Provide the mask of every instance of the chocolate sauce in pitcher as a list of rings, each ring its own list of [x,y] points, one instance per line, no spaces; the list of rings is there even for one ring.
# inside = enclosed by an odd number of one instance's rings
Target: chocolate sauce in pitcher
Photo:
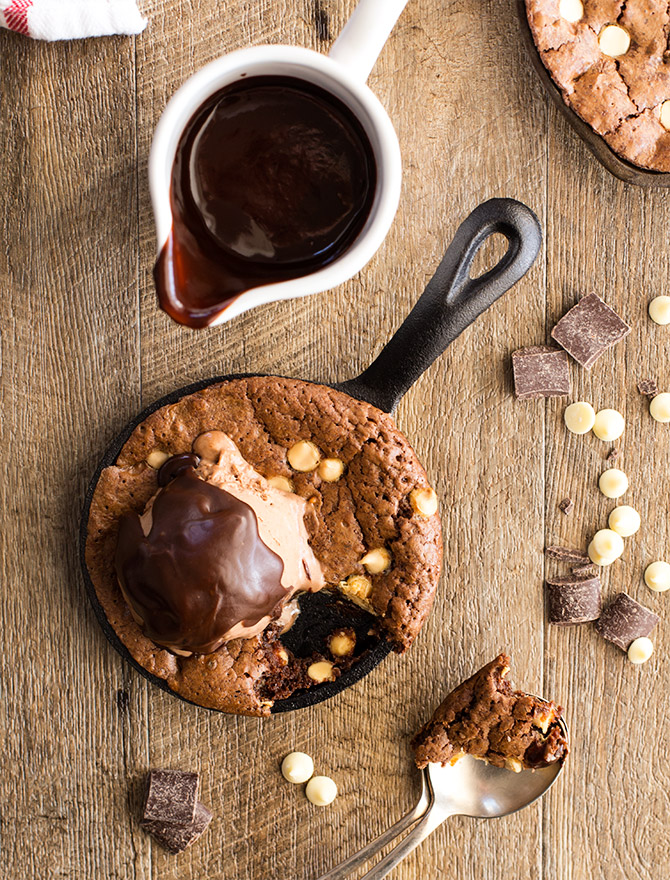
[[[359,235],[369,215],[376,187],[376,168],[372,147],[365,131],[351,110],[332,94],[308,82],[292,77],[264,76],[237,81],[216,93],[199,109],[184,130],[176,152],[171,181],[172,231],[160,254],[154,273],[161,307],[176,320],[193,327],[206,326],[241,293],[261,285],[301,277],[322,268],[341,256]]]

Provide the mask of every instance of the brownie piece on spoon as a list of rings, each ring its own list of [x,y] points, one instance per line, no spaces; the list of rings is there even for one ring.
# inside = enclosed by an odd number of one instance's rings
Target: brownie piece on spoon
[[[421,769],[430,763],[453,764],[467,753],[492,764],[519,772],[524,769],[536,769],[564,760],[568,751],[568,743],[559,722],[563,710],[555,704],[513,689],[506,677],[510,667],[510,658],[502,654],[485,666],[449,694],[437,709],[429,722],[420,729],[411,742],[417,766]]]

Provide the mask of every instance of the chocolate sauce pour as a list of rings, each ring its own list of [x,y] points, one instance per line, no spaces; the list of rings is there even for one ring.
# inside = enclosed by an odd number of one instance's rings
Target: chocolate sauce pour
[[[193,469],[177,456],[177,475],[156,495],[152,508],[152,524],[149,534],[145,537],[138,514],[127,515],[121,520],[115,558],[116,571],[125,599],[141,622],[144,633],[157,644],[195,653],[211,653],[223,643],[225,634],[236,624],[253,625],[272,612],[287,593],[281,583],[284,562],[260,538],[256,516],[250,506],[221,489],[198,478]]]
[[[176,150],[170,190],[173,227],[153,269],[160,305],[174,319],[195,328],[206,326],[241,293],[258,286],[303,276],[322,268],[343,254],[358,236],[368,218],[375,193],[377,173],[372,147],[363,127],[346,105],[326,90],[294,77],[262,76],[239,81],[220,90],[199,109],[186,127]]]

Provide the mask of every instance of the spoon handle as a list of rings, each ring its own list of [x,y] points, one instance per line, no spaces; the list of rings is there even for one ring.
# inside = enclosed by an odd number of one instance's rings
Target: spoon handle
[[[433,802],[416,827],[382,859],[379,863],[363,876],[360,880],[382,880],[394,868],[414,849],[423,841],[452,814],[435,807]]]
[[[425,774],[422,774],[423,782],[423,789],[419,800],[415,807],[380,836],[324,874],[317,880],[343,880],[394,840],[418,820],[430,811],[432,804],[432,798],[427,785]]]

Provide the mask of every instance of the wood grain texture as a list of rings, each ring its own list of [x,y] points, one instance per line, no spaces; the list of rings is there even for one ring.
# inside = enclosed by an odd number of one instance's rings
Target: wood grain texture
[[[3,161],[0,165],[0,272],[2,500],[1,561],[1,877],[137,880],[311,880],[382,831],[411,806],[419,791],[407,740],[448,689],[504,648],[512,654],[516,682],[565,704],[575,749],[562,778],[544,801],[497,823],[451,820],[393,872],[396,880],[528,880],[665,880],[669,872],[669,696],[667,598],[647,592],[640,578],[645,563],[668,556],[670,434],[651,420],[634,384],[648,375],[668,384],[668,332],[646,319],[647,301],[664,290],[670,268],[668,196],[620,184],[601,169],[545,98],[518,40],[514,11],[489,0],[411,0],[369,80],[396,125],[404,160],[403,194],[397,219],[381,251],[358,276],[330,293],[263,307],[217,329],[194,332],[173,324],[156,306],[151,273],[156,250],[145,168],[153,129],[169,97],[185,77],[225,51],[261,42],[291,42],[325,51],[354,8],[354,0],[145,0],[150,26],[141,37],[43,46],[0,32]],[[328,381],[351,377],[367,365],[416,301],[461,220],[480,200],[499,195],[517,197],[535,209],[546,230],[546,246],[530,274],[463,335],[406,396],[396,413],[442,499],[446,562],[435,610],[407,657],[391,657],[367,678],[325,705],[263,720],[212,714],[153,689],[122,662],[103,638],[87,605],[78,569],[76,529],[85,486],[104,447],[131,415],[160,395],[199,378],[230,372],[267,372]],[[568,436],[562,425],[563,402],[514,402],[508,355],[520,346],[545,342],[555,320],[586,290],[596,290],[634,326],[631,335],[587,372],[573,364],[574,398],[620,409],[627,418],[621,461],[632,482],[626,499],[642,513],[643,529],[603,579],[608,596],[623,588],[665,618],[654,633],[656,652],[647,666],[635,668],[589,627],[552,631],[543,624],[544,541],[583,545],[614,505],[599,495],[596,481],[610,447],[591,437]],[[137,819],[142,777],[151,765],[196,769],[202,773],[202,799],[216,814],[205,838],[179,857],[168,856],[139,829]],[[314,807],[279,775],[279,761],[291,749],[307,750],[342,793],[327,811]],[[557,502],[569,494],[577,504],[569,518],[558,511]]]

